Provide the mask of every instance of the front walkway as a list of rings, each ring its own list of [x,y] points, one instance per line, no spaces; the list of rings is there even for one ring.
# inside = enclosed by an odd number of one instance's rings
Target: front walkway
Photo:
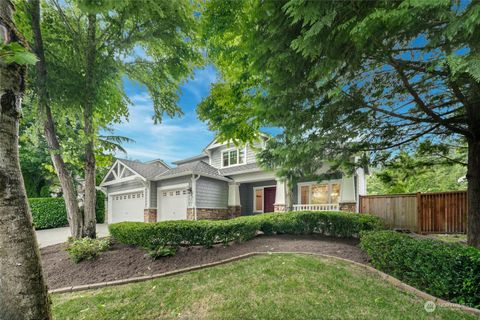
[[[70,231],[69,227],[61,227],[63,228],[58,228],[42,230],[37,230],[36,233],[38,243],[40,248],[60,243],[66,242],[70,236]],[[104,237],[109,235],[108,228],[108,224],[96,224],[97,237]]]

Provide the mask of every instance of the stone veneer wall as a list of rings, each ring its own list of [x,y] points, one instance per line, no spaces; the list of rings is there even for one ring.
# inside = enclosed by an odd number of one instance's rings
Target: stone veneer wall
[[[144,222],[151,223],[157,222],[157,209],[153,208],[149,209],[144,209]]]
[[[197,214],[197,220],[222,220],[234,218],[240,216],[240,206],[232,206],[234,207],[222,208],[196,208]],[[194,209],[189,207],[187,210],[187,220],[194,220],[195,216]]]
[[[339,209],[340,211],[351,212],[355,213],[356,211],[356,202],[344,202],[339,204]]]

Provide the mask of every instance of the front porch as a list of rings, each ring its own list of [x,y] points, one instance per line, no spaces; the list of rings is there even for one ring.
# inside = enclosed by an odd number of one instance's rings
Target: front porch
[[[355,179],[352,177],[343,177],[339,179],[320,181],[322,182],[310,181],[300,182],[295,185],[293,190],[289,190],[287,183],[281,179],[272,179],[260,181],[246,181],[229,183],[229,199],[228,204],[229,208],[238,208],[241,215],[248,215],[272,212],[299,211],[345,211],[356,212],[356,204]]]

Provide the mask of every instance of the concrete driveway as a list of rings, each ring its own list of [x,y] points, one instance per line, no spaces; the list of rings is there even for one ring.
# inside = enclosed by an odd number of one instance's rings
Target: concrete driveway
[[[36,233],[38,243],[40,248],[60,243],[66,242],[70,236],[70,231],[69,227],[60,228],[41,230],[37,230]],[[96,224],[97,237],[104,237],[109,235],[108,228],[108,224]]]

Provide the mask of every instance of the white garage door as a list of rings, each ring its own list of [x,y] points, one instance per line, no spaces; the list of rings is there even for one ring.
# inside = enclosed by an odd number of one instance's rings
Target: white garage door
[[[187,218],[187,214],[188,192],[187,188],[179,188],[181,189],[162,190],[158,190],[158,198],[160,211],[159,214],[159,220],[183,220]]]
[[[127,221],[137,221],[144,222],[144,194],[143,190],[138,192],[133,192],[115,195],[111,196],[112,206],[112,223]]]

